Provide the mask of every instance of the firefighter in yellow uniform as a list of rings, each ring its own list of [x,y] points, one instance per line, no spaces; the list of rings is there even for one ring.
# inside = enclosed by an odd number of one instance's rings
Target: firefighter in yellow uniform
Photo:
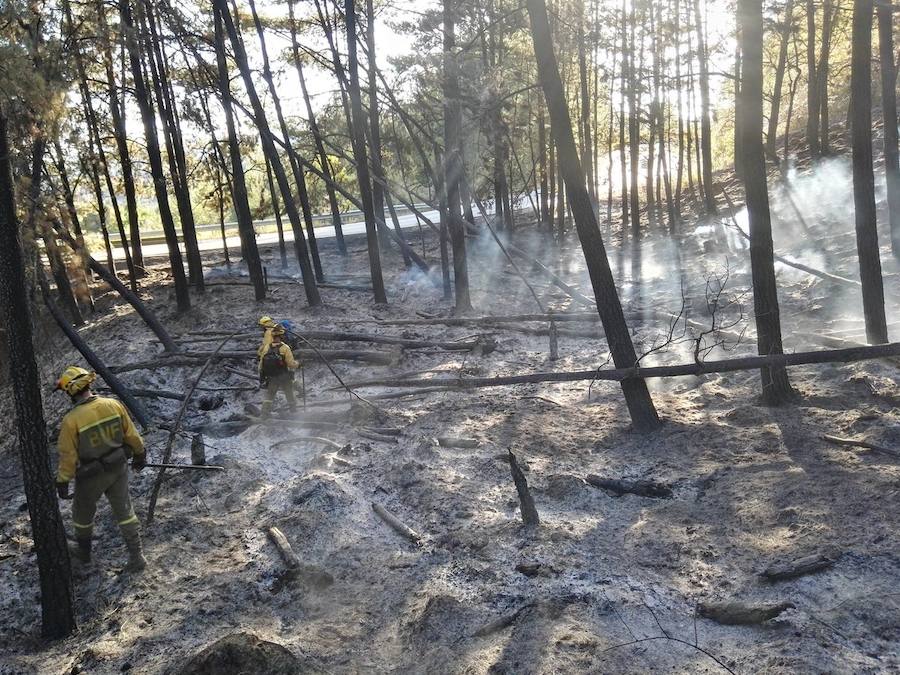
[[[263,341],[257,352],[258,358],[262,358],[263,353],[265,352],[272,341],[272,329],[278,324],[274,319],[268,316],[264,316],[259,319],[258,324],[263,330]]]
[[[75,483],[72,509],[76,546],[71,549],[72,556],[84,563],[90,562],[93,524],[99,499],[105,493],[130,555],[127,570],[137,572],[147,567],[142,548],[139,521],[133,509],[129,493],[127,460],[131,457],[133,470],[141,471],[147,462],[143,442],[124,405],[115,399],[99,397],[90,388],[97,375],[72,365],[63,372],[56,387],[70,395],[74,407],[63,418],[58,439],[59,461],[57,480],[57,490],[60,498],[69,499],[69,482],[74,478]]]
[[[266,396],[262,406],[261,417],[264,419],[268,417],[277,394],[279,390],[283,391],[292,412],[296,410],[296,401],[293,386],[293,373],[301,366],[294,358],[291,348],[282,341],[286,330],[280,325],[274,325],[268,332],[271,337],[271,342],[266,344],[265,339],[259,350],[259,369],[260,383],[266,390]]]

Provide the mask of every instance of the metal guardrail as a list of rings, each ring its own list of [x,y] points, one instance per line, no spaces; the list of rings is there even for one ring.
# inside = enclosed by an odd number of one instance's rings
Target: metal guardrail
[[[141,233],[141,243],[148,245],[165,243],[165,236],[162,229],[145,231]],[[359,210],[341,212],[341,224],[351,224],[363,221],[363,213]],[[332,214],[313,214],[313,224],[315,228],[332,226]],[[217,234],[221,233],[221,223],[211,223],[196,226],[195,230],[199,233],[213,232]],[[238,221],[225,222],[226,236],[237,236]],[[254,221],[254,227],[276,224],[276,219],[275,217]],[[111,245],[119,247],[122,241],[117,232],[110,231],[109,235]],[[395,207],[396,212],[399,216],[414,213],[409,208],[402,207]],[[419,211],[427,211],[433,208],[428,204],[422,203],[412,205]],[[286,213],[282,218],[287,227],[290,227]],[[389,223],[390,212],[385,210],[385,220]],[[182,236],[179,232],[178,241],[184,241]]]

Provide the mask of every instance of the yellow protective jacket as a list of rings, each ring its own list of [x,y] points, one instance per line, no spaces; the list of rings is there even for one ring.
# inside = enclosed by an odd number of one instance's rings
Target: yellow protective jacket
[[[262,343],[257,352],[258,358],[261,359],[264,354],[268,352],[268,349],[272,342],[272,328],[266,328],[263,335],[263,339]]]
[[[145,454],[143,442],[124,405],[116,399],[93,396],[76,405],[63,419],[58,439],[59,461],[57,477],[57,483],[68,483],[74,476],[78,464],[102,457],[115,448],[126,446],[131,449],[133,456],[141,456]]]
[[[276,345],[289,370],[295,370],[300,367],[300,363],[294,359],[292,351],[286,344],[282,343]],[[270,342],[269,344],[264,343],[260,348],[259,353],[259,361],[258,368],[260,375],[262,375],[263,363],[263,359],[270,349],[277,347]]]

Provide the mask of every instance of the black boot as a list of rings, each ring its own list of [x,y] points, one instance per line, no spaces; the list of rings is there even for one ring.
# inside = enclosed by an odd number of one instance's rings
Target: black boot
[[[75,544],[70,543],[68,545],[70,557],[82,564],[89,564],[91,561],[91,555],[92,539],[86,538],[84,539],[77,539]]]

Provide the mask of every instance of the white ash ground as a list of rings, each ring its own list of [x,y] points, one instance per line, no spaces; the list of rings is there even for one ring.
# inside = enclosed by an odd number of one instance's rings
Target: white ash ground
[[[165,673],[214,640],[241,629],[285,645],[312,668],[334,673],[374,672],[521,673],[578,672],[724,672],[712,659],[687,645],[662,639],[617,646],[667,634],[706,649],[736,672],[892,672],[900,668],[900,555],[896,544],[900,466],[889,457],[827,445],[822,433],[869,437],[900,449],[897,365],[869,363],[791,369],[799,403],[778,410],[759,406],[756,372],[652,382],[654,399],[666,425],[649,437],[631,433],[618,386],[598,381],[587,399],[588,383],[534,385],[438,394],[377,402],[386,414],[372,425],[403,428],[397,444],[362,439],[348,421],[331,427],[274,424],[220,439],[207,435],[208,457],[229,469],[224,475],[176,475],[164,485],[156,522],[145,532],[150,569],[138,579],[116,575],[126,555],[104,506],[98,516],[97,561],[90,572],[76,575],[80,633],[50,646],[40,642],[36,574],[13,440],[7,440],[0,461],[0,673]],[[304,327],[447,339],[491,332],[500,344],[490,356],[406,351],[394,367],[335,362],[347,381],[413,371],[494,375],[598,366],[607,358],[602,339],[560,337],[560,361],[548,361],[547,338],[482,327],[382,326],[364,322],[372,318],[415,318],[415,312],[447,313],[439,293],[416,273],[403,273],[394,254],[385,257],[391,305],[377,308],[366,293],[325,289],[325,308],[308,310],[300,286],[274,286],[271,298],[255,305],[247,287],[212,287],[187,316],[175,318],[170,290],[154,285],[145,293],[173,333],[252,326],[260,313],[292,318]],[[846,329],[845,336],[859,338],[859,312],[834,301],[852,294],[786,268],[779,271],[787,348],[820,348],[799,334]],[[489,243],[470,246],[474,304],[478,315],[536,311],[530,296]],[[83,331],[88,340],[110,364],[152,359],[160,350],[129,307],[118,304]],[[697,602],[723,599],[792,601],[797,607],[762,626],[724,626],[693,616]],[[626,305],[678,312],[682,289],[669,260],[646,252],[640,299],[624,284]],[[334,584],[280,583],[281,560],[263,529],[280,526],[304,563],[332,574]],[[772,562],[816,552],[839,556],[834,568],[792,581],[767,585],[755,575]],[[674,499],[615,498],[584,483],[590,474],[671,482]],[[543,524],[534,534],[523,530],[505,453],[509,447],[524,465]],[[562,254],[544,237],[539,258],[585,291],[583,264],[572,241]],[[125,374],[132,385],[182,391],[198,368],[176,368]],[[685,276],[693,319],[703,321],[705,271],[714,258],[692,255]],[[260,394],[226,392],[226,405],[208,414],[191,408],[186,428],[238,414]],[[350,444],[348,466],[321,459],[327,448],[307,443],[270,447],[294,435],[315,435]],[[420,549],[398,536],[371,512],[372,501],[383,505],[427,538]],[[326,368],[310,362],[305,376],[311,400],[342,396]],[[75,355],[54,333],[43,337],[55,350],[41,362],[46,381]],[[365,254],[356,240],[350,261],[323,250],[325,270],[339,274],[364,269]],[[730,251],[731,288],[737,296],[748,284],[746,252]],[[549,306],[572,306],[535,271],[526,270]],[[649,316],[635,335],[646,350],[668,325]],[[524,606],[513,624],[484,637],[472,636],[481,626]],[[145,514],[152,474],[148,471],[132,480],[140,515]],[[441,448],[434,438],[445,435],[478,438],[478,449]],[[171,419],[179,402],[147,400],[147,407],[161,419]],[[238,386],[248,383],[216,366],[206,383]],[[684,361],[691,347],[684,345],[650,357],[657,363]],[[746,299],[747,340],[732,353],[753,353],[751,303]],[[897,309],[897,276],[886,277],[889,318]],[[47,392],[47,418],[56,425],[65,405]],[[164,431],[148,436],[152,457],[158,459]],[[175,460],[189,459],[189,438],[179,440]],[[515,571],[519,563],[540,563],[533,577]],[[840,273],[853,274],[849,255],[843,253]]]

